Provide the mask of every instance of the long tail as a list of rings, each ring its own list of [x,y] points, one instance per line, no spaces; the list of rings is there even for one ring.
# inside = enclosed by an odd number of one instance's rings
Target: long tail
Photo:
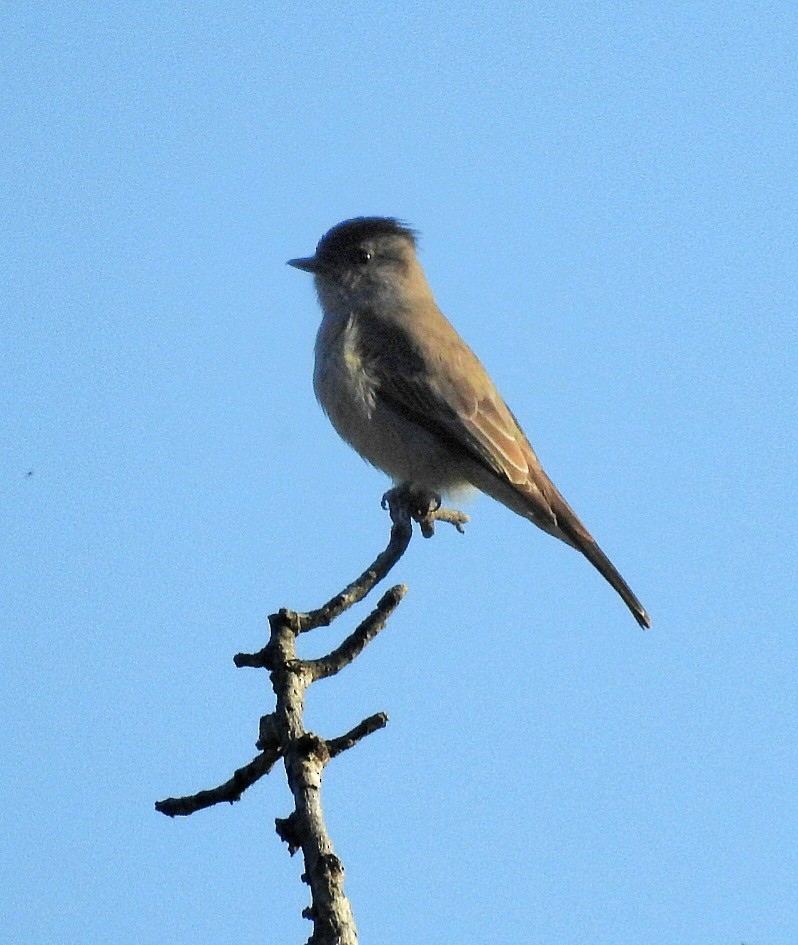
[[[554,510],[557,518],[557,524],[568,542],[580,551],[618,593],[642,628],[647,629],[651,627],[651,622],[647,613],[629,586],[609,559],[604,553],[562,497],[558,496],[562,502],[562,507],[558,502]]]

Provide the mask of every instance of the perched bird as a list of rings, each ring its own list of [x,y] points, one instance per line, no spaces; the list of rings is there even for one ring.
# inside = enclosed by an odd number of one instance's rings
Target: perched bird
[[[479,360],[439,309],[416,253],[415,232],[393,218],[363,217],[340,222],[322,237],[312,257],[292,259],[287,264],[313,274],[323,316],[315,346],[314,388],[317,398],[339,435],[370,463],[387,473],[397,484],[438,496],[474,486],[581,552],[613,586],[642,627],[650,627],[649,617],[637,598],[548,477],[518,423]]]

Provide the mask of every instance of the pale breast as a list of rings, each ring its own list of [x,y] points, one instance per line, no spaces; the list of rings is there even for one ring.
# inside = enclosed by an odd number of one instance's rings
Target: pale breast
[[[352,318],[339,321],[325,317],[319,329],[315,349],[314,388],[317,399],[339,434],[367,458],[371,458],[364,449],[364,438],[375,407],[375,385],[367,371],[358,352],[356,326]]]
[[[426,430],[381,401],[377,394],[377,381],[362,357],[358,344],[358,326],[351,318],[341,323],[325,316],[317,336],[314,387],[317,398],[339,435],[346,441],[366,460],[389,475],[395,482],[410,483],[441,494],[469,487],[468,478],[453,460],[446,446]]]

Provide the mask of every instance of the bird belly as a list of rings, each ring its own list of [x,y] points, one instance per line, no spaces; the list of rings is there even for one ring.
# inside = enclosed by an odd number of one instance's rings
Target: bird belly
[[[387,474],[398,484],[406,484],[444,494],[470,490],[471,486],[467,479],[459,473],[450,451],[427,431],[396,411],[379,398],[377,384],[358,354],[353,339],[344,331],[332,345],[317,344],[314,387],[317,398],[338,434],[367,461]]]

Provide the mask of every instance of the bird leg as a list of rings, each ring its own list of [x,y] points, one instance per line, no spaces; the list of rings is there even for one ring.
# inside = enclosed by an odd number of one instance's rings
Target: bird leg
[[[382,507],[390,511],[392,520],[396,521],[398,517],[407,517],[418,523],[424,537],[429,538],[434,534],[434,525],[437,520],[451,523],[460,533],[464,533],[464,525],[468,520],[468,516],[458,510],[442,509],[440,495],[429,490],[419,489],[407,484],[402,484],[386,492],[382,499]]]

